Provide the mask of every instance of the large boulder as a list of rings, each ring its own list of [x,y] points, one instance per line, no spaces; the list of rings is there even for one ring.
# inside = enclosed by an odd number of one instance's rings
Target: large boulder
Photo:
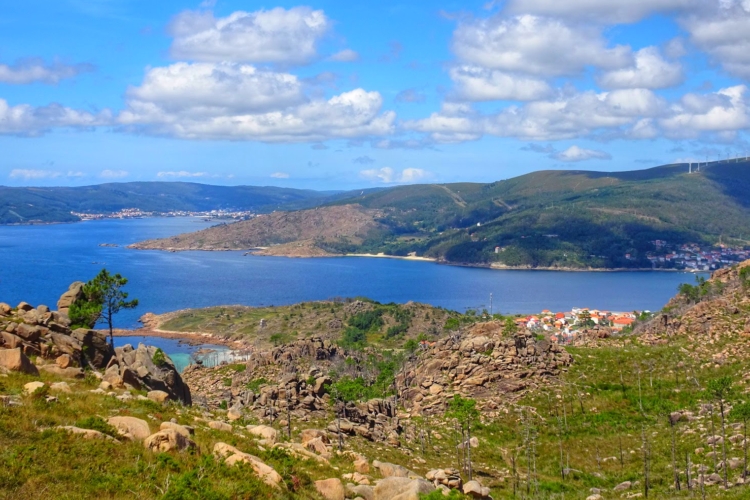
[[[316,489],[325,500],[345,500],[345,489],[340,479],[336,478],[331,478],[329,479],[315,481],[315,485]]]
[[[277,431],[273,428],[268,426],[262,425],[253,426],[249,425],[246,427],[249,433],[262,439],[266,441],[267,444],[275,444],[277,437]]]
[[[242,452],[238,449],[225,443],[219,442],[214,445],[214,455],[220,458],[224,458],[227,465],[230,466],[240,463],[245,463],[251,466],[255,473],[268,485],[277,488],[282,484],[282,477],[270,466],[261,461],[258,457]]]
[[[151,431],[147,422],[139,418],[127,416],[116,416],[108,419],[108,423],[117,430],[120,435],[130,440],[144,440],[151,435]]]
[[[70,337],[78,341],[82,348],[82,352],[85,363],[99,369],[105,368],[108,364],[115,354],[114,350],[107,340],[106,334],[94,330],[82,329],[77,329],[72,332]]]
[[[196,443],[173,429],[166,429],[149,436],[144,441],[145,448],[155,452],[182,451],[187,449],[196,447]]]
[[[430,493],[436,489],[432,484],[423,479],[412,479],[401,477],[388,477],[377,482],[373,490],[373,500],[419,500],[421,495]]]
[[[142,387],[150,391],[163,391],[169,395],[169,399],[181,402],[189,406],[192,402],[190,388],[184,382],[171,359],[160,350],[153,346],[146,346],[140,343],[136,349],[128,344],[124,346],[115,348],[115,359],[110,362],[107,372],[116,368],[123,382],[136,387]]]
[[[33,375],[39,375],[39,372],[37,368],[21,350],[21,347],[14,349],[0,349],[0,372],[7,371],[20,372]]]
[[[418,475],[402,466],[394,464],[376,460],[372,462],[373,467],[379,470],[381,474],[384,478],[393,477],[409,478],[410,477],[418,477]]]
[[[70,307],[76,300],[83,297],[83,289],[84,283],[79,281],[78,281],[71,284],[68,289],[60,298],[57,303],[58,312],[62,313],[67,315]]]

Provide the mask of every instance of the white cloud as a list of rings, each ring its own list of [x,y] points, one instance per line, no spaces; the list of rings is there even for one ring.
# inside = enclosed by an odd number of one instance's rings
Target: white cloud
[[[607,72],[596,78],[601,87],[613,89],[622,88],[640,88],[657,89],[675,86],[680,84],[684,78],[681,65],[675,62],[669,62],[662,58],[656,47],[646,47],[635,53],[635,64],[630,67]]]
[[[290,175],[288,173],[282,172],[275,172],[271,174],[270,177],[280,179],[286,179],[290,178]]]
[[[301,84],[294,75],[257,69],[253,66],[230,63],[178,63],[165,67],[152,68],[147,72],[141,85],[137,87],[130,87],[127,92],[128,106],[140,114],[163,113],[177,113],[194,117],[204,116],[209,117],[224,114],[241,114],[259,112],[281,108],[300,103],[304,100]]]
[[[76,178],[85,177],[85,175],[83,172],[79,171],[68,171],[66,175],[71,178]]]
[[[612,159],[611,155],[603,151],[580,148],[579,146],[573,145],[564,151],[554,154],[552,157],[560,161],[569,162],[576,162],[589,160],[593,159],[608,160]]]
[[[129,175],[129,172],[124,170],[113,170],[108,169],[101,171],[100,178],[111,179],[118,179],[126,177]]]
[[[383,98],[379,93],[356,89],[325,99],[304,97],[301,85],[294,75],[258,70],[251,66],[228,63],[178,63],[165,68],[155,68],[148,72],[141,86],[129,89],[126,109],[118,116],[118,122],[126,128],[139,132],[189,139],[255,140],[269,142],[313,142],[336,138],[351,138],[386,135],[393,131],[395,116],[393,112],[381,112]]]
[[[458,98],[470,101],[513,100],[527,101],[540,99],[547,97],[552,93],[552,89],[545,81],[540,79],[513,75],[502,71],[486,69],[479,67],[466,65],[451,68],[450,76],[456,85],[456,93]]]
[[[157,173],[157,178],[184,178],[205,177],[209,175],[208,173],[204,172],[175,171],[174,171],[161,171]]]
[[[598,28],[586,25],[570,26],[557,19],[525,15],[508,18],[499,15],[484,19],[476,19],[460,22],[453,34],[452,49],[461,61],[489,69],[528,74],[543,77],[577,75],[590,65],[604,69],[619,69],[633,62],[630,48],[624,46],[608,47]]]
[[[360,56],[356,51],[349,49],[345,49],[332,55],[327,59],[335,62],[353,62],[358,61]]]
[[[435,142],[459,142],[479,139],[483,134],[532,140],[558,140],[586,136],[600,130],[620,130],[625,135],[624,127],[631,126],[640,119],[663,116],[668,107],[666,102],[647,89],[624,89],[610,92],[598,93],[591,91],[570,95],[561,95],[552,100],[533,101],[522,106],[511,106],[495,114],[481,115],[464,106],[451,105],[425,119],[405,122],[405,128],[428,133]]]
[[[48,170],[26,169],[13,169],[8,176],[12,179],[35,180],[57,178],[63,176],[63,172]]]
[[[331,23],[322,10],[313,10],[308,7],[295,7],[288,10],[281,8],[251,12],[237,11],[224,18],[216,18],[211,11],[185,11],[175,17],[170,27],[171,34],[175,37],[170,52],[175,58],[202,61],[230,61],[241,62],[303,64],[317,57],[317,42],[330,29]]]
[[[13,106],[9,105],[7,101],[0,99],[0,135],[40,136],[49,130],[55,128],[68,128],[81,129],[110,124],[112,119],[111,111],[107,110],[94,114],[65,107],[58,104],[51,104],[46,106],[36,107],[26,104],[21,104]]]
[[[413,183],[426,180],[430,178],[432,174],[426,170],[414,168],[407,168],[399,172],[390,167],[384,167],[380,169],[370,169],[360,171],[360,176],[368,181],[379,182],[388,184],[397,183]]]
[[[72,78],[82,73],[94,71],[94,66],[90,64],[83,64],[69,65],[56,61],[51,64],[45,64],[44,61],[38,58],[22,59],[12,65],[0,64],[0,83],[15,84],[27,84],[35,82],[39,82],[47,84],[57,84],[62,80]]]
[[[680,22],[686,30],[690,33],[692,42],[707,53],[730,73],[745,78],[750,78],[750,2],[746,0],[722,0],[717,3],[707,3],[712,7],[710,11],[704,11],[683,17]]]
[[[632,23],[656,13],[678,12],[698,7],[707,0],[565,0],[509,0],[507,7],[508,11],[515,14],[533,14],[566,18],[585,21],[597,21],[607,23]]]
[[[671,137],[694,137],[703,132],[732,132],[750,127],[750,114],[745,96],[748,90],[745,84],[733,87],[722,89],[715,93],[705,95],[689,94],[683,96],[679,103],[673,105],[669,116],[659,121],[661,126]]]

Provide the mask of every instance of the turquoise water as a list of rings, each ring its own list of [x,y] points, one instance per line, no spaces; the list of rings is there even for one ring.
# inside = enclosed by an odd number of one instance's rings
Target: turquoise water
[[[130,343],[133,347],[137,347],[139,343],[150,345],[160,348],[170,356],[179,372],[181,372],[190,364],[194,362],[198,359],[202,359],[201,355],[196,352],[200,349],[211,349],[219,353],[227,353],[228,349],[222,346],[208,345],[200,345],[196,346],[185,343],[175,339],[170,339],[158,337],[134,336],[114,337],[114,342],[116,347],[122,346]]]
[[[492,292],[494,313],[534,313],[546,309],[559,311],[582,307],[616,310],[658,310],[674,295],[679,284],[694,281],[695,276],[689,273],[625,272],[564,272],[495,270],[449,266],[433,263],[393,259],[348,257],[310,259],[246,256],[241,252],[170,252],[128,250],[123,245],[150,238],[163,237],[204,228],[209,225],[190,218],[149,218],[133,220],[104,220],[60,225],[0,226],[0,301],[15,304],[22,301],[53,306],[72,281],[91,279],[103,266],[130,279],[126,289],[141,302],[137,309],[120,312],[116,317],[116,328],[138,327],[138,317],[147,312],[161,313],[181,309],[225,304],[278,305],[337,297],[365,296],[383,302],[417,301],[456,310],[489,307],[489,297]],[[118,244],[116,248],[98,246],[103,243]]]

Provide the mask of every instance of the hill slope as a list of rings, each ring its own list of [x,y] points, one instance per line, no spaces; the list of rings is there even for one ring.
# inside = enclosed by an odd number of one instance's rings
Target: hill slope
[[[0,224],[11,224],[41,222],[71,222],[79,219],[69,212],[88,213],[111,213],[127,208],[135,208],[149,212],[191,211],[207,211],[221,209],[268,212],[278,209],[290,210],[311,207],[346,197],[350,197],[352,193],[325,192],[264,186],[219,186],[180,182],[128,182],[76,187],[33,187],[17,188],[0,186]]]
[[[453,263],[494,266],[571,268],[651,268],[647,254],[655,249],[652,240],[661,239],[674,246],[686,243],[713,244],[719,241],[744,245],[750,232],[750,162],[713,163],[689,175],[687,165],[671,165],[629,172],[542,171],[488,184],[468,183],[400,186],[333,201],[328,206],[357,205],[356,212],[372,218],[373,224],[353,238],[346,232],[325,225],[327,234],[307,235],[317,249],[308,254],[380,253],[403,256],[411,253]],[[233,228],[210,229],[201,233],[201,239],[209,235],[227,249],[248,248],[233,232],[259,231],[259,226],[266,224],[269,231],[274,220],[269,218]],[[181,248],[196,248],[196,235],[179,237]],[[148,242],[151,248],[169,247],[167,242]],[[344,224],[343,220],[332,219],[333,224]],[[282,247],[275,254],[287,254]]]

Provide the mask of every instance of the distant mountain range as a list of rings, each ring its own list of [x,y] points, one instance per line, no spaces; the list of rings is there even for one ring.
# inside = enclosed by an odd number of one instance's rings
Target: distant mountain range
[[[488,184],[470,183],[412,185],[346,195],[338,194],[337,200],[324,200],[324,196],[305,201],[320,204],[312,218],[302,213],[291,218],[265,217],[168,239],[146,242],[141,248],[221,250],[273,246],[267,253],[298,255],[326,255],[353,253],[383,253],[400,257],[412,253],[450,263],[537,268],[651,268],[656,239],[666,241],[671,249],[687,243],[710,244],[721,242],[744,246],[750,239],[750,161],[713,162],[690,174],[687,163],[626,172],[542,171]],[[332,207],[355,204],[360,225],[335,231],[339,218]],[[316,233],[305,226],[304,220],[314,220],[327,230]]]
[[[129,208],[136,208],[143,211],[165,213],[173,211],[204,211],[227,209],[265,213],[277,210],[292,210],[312,207],[361,194],[362,190],[354,192],[326,192],[275,187],[239,186],[219,186],[180,182],[132,182],[128,183],[115,183],[78,187],[0,187],[0,224],[16,224],[70,222],[80,220],[70,212],[83,213],[112,213]]]

